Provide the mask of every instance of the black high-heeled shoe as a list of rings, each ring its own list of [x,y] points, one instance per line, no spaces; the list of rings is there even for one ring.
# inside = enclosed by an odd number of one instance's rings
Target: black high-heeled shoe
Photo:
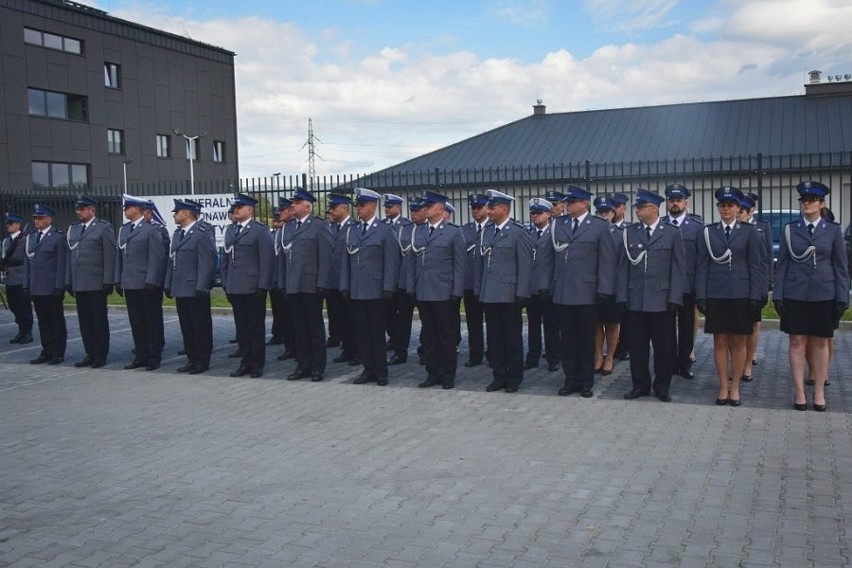
[[[814,403],[813,406],[813,410],[819,412],[824,412],[828,409],[826,404],[822,404],[822,405]]]
[[[803,411],[807,410],[807,402],[803,403],[799,403],[793,402],[793,406],[796,411]]]

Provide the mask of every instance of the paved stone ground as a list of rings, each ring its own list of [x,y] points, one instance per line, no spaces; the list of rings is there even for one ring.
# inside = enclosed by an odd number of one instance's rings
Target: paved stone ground
[[[696,381],[675,380],[672,403],[621,400],[630,383],[625,363],[598,384],[594,399],[555,397],[561,377],[542,368],[528,374],[520,394],[486,393],[488,368],[460,369],[456,390],[416,389],[424,374],[416,362],[393,368],[390,387],[348,385],[359,370],[330,364],[325,383],[283,381],[294,363],[272,361],[264,379],[232,379],[233,360],[225,359],[234,325],[228,316],[215,317],[216,352],[210,374],[190,377],[172,372],[184,359],[172,355],[158,372],[123,371],[131,356],[126,316],[111,314],[113,349],[107,369],[78,371],[70,364],[83,357],[74,314],[68,314],[70,338],[66,363],[56,367],[27,365],[39,348],[6,343],[14,328],[6,311],[0,316],[0,566],[519,566],[848,566],[852,502],[852,434],[848,377],[852,362],[852,333],[838,335],[826,413],[794,412],[786,359],[786,337],[777,331],[766,331],[754,382],[744,387],[742,408],[717,407],[710,341],[700,335]],[[177,320],[167,313],[167,340],[171,356],[178,344]]]

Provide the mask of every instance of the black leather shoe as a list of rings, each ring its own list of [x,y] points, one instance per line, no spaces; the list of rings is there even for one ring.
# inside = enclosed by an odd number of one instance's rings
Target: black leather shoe
[[[388,381],[387,377],[383,377],[385,378],[377,378],[375,383],[379,386],[386,386],[388,385]]]
[[[577,387],[572,385],[565,385],[559,389],[558,394],[560,396],[568,396],[580,390]]]
[[[189,374],[194,375],[202,373],[208,370],[209,366],[205,364],[201,363],[203,364],[196,363],[188,373]]]
[[[236,371],[230,373],[230,377],[239,377],[244,376],[250,373],[251,371],[250,367],[246,365],[240,365]]]
[[[623,395],[623,398],[629,400],[636,399],[644,396],[648,396],[649,394],[648,392],[644,392],[638,389],[634,389],[629,392]]]
[[[185,373],[191,371],[194,367],[194,362],[190,361],[187,362],[187,363],[182,366],[177,368],[175,372],[181,373]]]
[[[803,403],[795,403],[794,401],[793,406],[796,411],[803,411],[807,410],[807,402]]]
[[[230,344],[234,344],[238,343],[238,341],[235,337],[234,339],[230,339],[229,342]]]
[[[426,380],[420,383],[418,383],[418,387],[421,388],[426,388],[439,384],[439,381],[431,379],[432,378],[427,378]]]
[[[160,362],[151,362],[146,365],[146,370],[149,371],[157,370],[160,366]]]
[[[324,376],[321,372],[319,373],[313,373],[309,376],[311,376],[311,381],[314,382],[320,382],[324,380]]]
[[[29,333],[24,333],[20,338],[17,343],[22,344],[27,344],[33,342],[33,338],[31,334]]]
[[[694,372],[690,369],[685,369],[687,370],[682,370],[680,374],[682,378],[691,380],[695,378],[695,376]]]
[[[124,366],[125,371],[126,370],[130,370],[144,367],[147,365],[142,361],[135,360],[130,363]]]
[[[827,405],[825,404],[820,405],[815,403],[813,405],[813,410],[819,412],[825,412],[827,409]]]
[[[656,393],[656,396],[660,401],[665,402],[671,402],[672,398],[668,392],[658,392],[660,393]],[[731,404],[735,401],[731,400],[730,402]]]
[[[724,406],[728,404],[730,399],[726,398],[717,398],[715,402],[716,406]]]
[[[349,357],[348,355],[340,354],[332,359],[332,362],[337,363],[347,362],[349,361]]]
[[[276,360],[283,361],[284,361],[295,358],[295,354],[294,353],[289,351],[285,351],[283,354],[278,356]]]
[[[740,399],[729,399],[728,402],[729,405],[734,407],[738,407],[742,404]]]
[[[475,367],[481,364],[482,362],[483,361],[479,360],[470,359],[464,363],[464,366],[468,368]]]
[[[263,375],[263,369],[255,368],[254,368],[250,374],[251,378],[261,378]]]
[[[398,365],[405,364],[407,361],[407,356],[402,356],[395,354],[388,360],[388,365]]]
[[[82,368],[91,366],[93,362],[93,358],[91,356],[87,355],[86,355],[83,360],[82,360],[78,362],[74,363],[74,367],[77,368]]]
[[[284,343],[283,339],[273,337],[267,341],[265,345],[279,345]]]
[[[9,340],[10,345],[11,344],[15,344],[20,343],[21,335],[20,333],[14,337]]]
[[[515,386],[508,386],[505,388],[505,392],[511,394],[517,392],[519,389],[519,387]]]
[[[425,357],[421,356],[418,361],[419,365],[424,366],[426,365],[426,361]]]
[[[30,364],[35,364],[33,365],[45,363],[51,360],[47,357],[43,355],[39,355],[38,357],[30,361]]]
[[[583,398],[592,398],[593,396],[593,391],[590,389],[582,389],[580,392],[580,396]]]
[[[445,382],[442,384],[442,388],[445,390],[453,389],[455,385],[454,386],[454,381],[447,381],[449,382]]]
[[[106,362],[106,360],[101,358],[97,358],[93,360],[91,367],[94,368],[101,368],[105,366]]]
[[[50,365],[56,365],[60,364],[64,361],[64,357],[52,357],[48,363]]]
[[[312,375],[309,372],[297,369],[285,378],[288,380],[297,380],[309,377]]]
[[[490,383],[486,388],[486,392],[492,392],[500,390],[506,388],[506,387],[504,383],[493,381],[495,382]]]
[[[341,345],[341,341],[336,339],[334,339],[329,338],[326,342],[326,347],[329,348],[338,347]]]
[[[630,356],[629,352],[626,352],[626,351],[619,355],[619,360],[623,361],[627,361],[630,360]]]
[[[524,369],[527,370],[533,369],[538,367],[538,363],[529,361],[524,364]]]
[[[555,372],[559,370],[559,363],[549,363],[548,366],[548,372]]]
[[[353,358],[348,360],[348,365],[351,366],[360,366],[362,363],[360,359],[356,358]]]
[[[237,358],[241,358],[245,355],[240,351],[238,350],[228,355],[227,357],[232,359]]]
[[[359,377],[354,380],[353,384],[359,385],[362,384],[366,384],[375,380],[377,380],[370,371],[364,370]]]
[[[179,356],[184,356],[186,355],[186,351],[183,349],[178,351],[175,353]]]

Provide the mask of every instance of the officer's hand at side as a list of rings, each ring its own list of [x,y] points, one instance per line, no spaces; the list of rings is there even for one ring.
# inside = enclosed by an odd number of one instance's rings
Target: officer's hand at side
[[[174,298],[173,297],[171,293],[171,289],[167,288],[165,288],[164,291],[165,296],[170,299]]]
[[[452,295],[451,298],[454,302],[461,302],[462,298],[461,296]]]
[[[68,284],[70,285],[66,285],[65,290],[70,296],[74,297],[74,293],[72,285]]]
[[[392,291],[384,290],[382,294],[382,299],[387,302],[392,301],[394,297],[394,293]]]
[[[523,296],[516,296],[516,301],[515,299],[516,304],[520,307],[523,307],[527,305],[529,301],[529,297]]]
[[[60,298],[64,297],[65,291],[64,289],[60,288],[56,288],[54,291],[54,297]]]
[[[540,290],[539,290],[538,294],[541,299],[545,301],[549,301],[552,299],[551,294],[549,289],[542,289]]]
[[[162,289],[158,286],[154,284],[145,284],[145,288],[144,288],[146,292],[157,293],[161,292]]]
[[[781,318],[785,316],[785,308],[782,300],[774,300],[773,303],[775,310]]]
[[[597,302],[602,304],[608,302],[612,297],[611,295],[607,294],[600,293],[596,295]]]
[[[668,302],[667,304],[667,308],[669,312],[675,312],[681,307],[679,304],[672,302]]]
[[[350,298],[350,294],[348,290],[341,290],[340,293],[341,297],[345,300],[348,301]]]
[[[256,290],[256,294],[258,298],[265,301],[268,291],[268,289],[264,288],[259,288]]]
[[[328,289],[319,287],[317,287],[317,294],[320,299],[324,299],[328,297]]]
[[[122,287],[118,284],[115,285],[115,290],[117,294],[121,297],[125,296],[124,295],[124,292]]]
[[[696,307],[701,314],[705,316],[707,309],[707,304],[706,300],[701,299],[703,300],[696,300]]]
[[[616,304],[619,310],[621,310],[626,311],[628,303],[625,301],[621,301]]]
[[[749,305],[750,311],[754,314],[755,314],[760,311],[762,305],[759,300],[750,299],[749,301]]]
[[[762,308],[768,305],[769,301],[769,299],[768,295],[762,295],[760,301],[760,307]]]
[[[195,297],[200,298],[205,298],[210,296],[210,292],[207,290],[196,290],[195,293]]]
[[[837,302],[835,305],[835,313],[834,311],[835,320],[839,322],[840,319],[843,315],[847,308],[847,304],[842,302]]]
[[[102,290],[105,296],[110,296],[113,292],[114,288],[112,284],[107,284],[103,285]]]

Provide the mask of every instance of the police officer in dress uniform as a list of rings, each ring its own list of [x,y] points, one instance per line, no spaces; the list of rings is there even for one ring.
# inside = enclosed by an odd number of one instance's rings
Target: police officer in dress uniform
[[[165,280],[165,295],[175,300],[187,362],[176,370],[192,374],[202,373],[209,368],[212,349],[212,324],[210,291],[213,280],[216,253],[215,236],[208,227],[198,222],[202,207],[200,203],[188,199],[184,201],[175,199],[173,213],[177,227],[172,238]]]
[[[653,391],[661,402],[671,402],[670,389],[673,365],[674,313],[682,304],[686,286],[686,257],[680,230],[659,219],[659,206],[664,202],[664,197],[644,189],[638,189],[634,207],[639,222],[627,227],[622,234],[623,255],[619,264],[617,302],[626,304],[632,383],[632,390],[624,395],[624,399],[634,399],[650,394],[652,383],[649,365],[650,346],[653,345],[654,357]]]
[[[389,339],[385,347],[393,353],[387,364],[392,365],[403,364],[407,362],[415,303],[406,290],[409,274],[412,269],[413,257],[410,252],[411,246],[411,236],[414,223],[401,215],[402,198],[394,194],[383,194],[385,218],[383,221],[391,226],[396,237],[400,256],[400,260],[397,285],[390,308],[387,312],[386,331]],[[419,197],[409,201],[409,207],[412,217],[420,214]]]
[[[623,311],[616,302],[614,296],[599,305],[599,322],[596,327],[595,348],[595,372],[605,376],[613,372],[616,347],[619,341],[621,322],[624,316]],[[614,205],[609,196],[604,195],[594,199],[595,214],[606,221],[616,249],[616,262],[620,261],[621,251],[622,230],[611,222],[614,215]],[[604,353],[604,343],[606,347],[606,353]]]
[[[42,348],[38,357],[30,361],[31,365],[47,362],[52,365],[63,363],[66,348],[67,334],[63,304],[65,289],[67,254],[67,244],[62,232],[52,227],[56,212],[51,207],[36,204],[32,217],[36,231],[26,236],[25,247],[27,262],[25,266],[24,287],[26,292],[32,300],[37,318]]]
[[[741,203],[741,209],[739,215],[740,220],[754,225],[761,236],[763,245],[761,259],[766,275],[765,292],[760,301],[760,309],[755,310],[754,316],[755,320],[752,334],[746,338],[746,364],[740,381],[751,382],[753,367],[756,363],[756,353],[760,338],[760,323],[762,319],[762,308],[768,304],[769,293],[772,289],[774,278],[774,260],[771,227],[769,223],[754,216],[760,197],[754,193],[746,193]]]
[[[33,315],[30,299],[25,290],[24,280],[27,257],[25,249],[27,236],[23,230],[23,218],[13,213],[8,213],[4,221],[7,234],[0,244],[0,269],[5,275],[5,284],[9,308],[14,316],[19,332],[11,339],[9,343],[26,344],[32,342]]]
[[[415,254],[413,275],[409,280],[409,293],[414,294],[418,303],[422,328],[421,339],[423,344],[427,376],[418,386],[424,388],[439,384],[445,389],[454,388],[457,362],[455,341],[459,315],[458,304],[463,294],[464,281],[465,245],[460,228],[443,220],[447,196],[428,190],[423,198],[427,222],[414,228],[411,250]]]
[[[464,363],[465,367],[473,367],[482,363],[485,350],[485,344],[483,322],[483,308],[474,290],[475,272],[479,267],[478,258],[482,231],[488,220],[487,207],[488,196],[480,194],[469,195],[468,202],[472,220],[461,227],[465,242],[466,250],[464,293],[463,299],[465,310],[466,325],[468,333],[468,360]]]
[[[462,297],[458,299],[457,306],[457,310],[459,313],[459,317],[457,318],[456,341],[456,350],[459,354],[462,339],[461,326],[461,313],[460,315]],[[453,222],[453,217],[456,211],[454,206],[449,200],[445,204],[445,208],[443,217],[446,222],[452,224]]]
[[[284,321],[281,302],[281,298],[286,296],[282,293],[279,294],[280,290],[277,286],[276,278],[274,276],[272,289],[270,289],[269,296],[272,314],[271,337],[267,340],[266,345],[280,345],[284,343],[283,335],[285,322]],[[274,242],[276,234],[284,226],[283,215],[279,197],[279,205],[274,207],[272,214],[270,232]],[[275,272],[277,274],[277,265]]]
[[[396,288],[401,258],[394,229],[390,224],[380,222],[377,217],[379,194],[369,189],[355,188],[355,201],[358,221],[347,226],[344,238],[345,254],[341,266],[339,287],[350,308],[353,329],[357,328],[358,352],[364,367],[360,376],[354,380],[354,384],[363,384],[374,381],[380,386],[388,385],[388,366],[384,333],[386,322],[386,310],[390,305]]]
[[[284,346],[284,353],[278,356],[276,360],[283,361],[295,358],[296,348],[296,332],[292,309],[286,291],[286,276],[287,256],[282,251],[285,242],[290,242],[290,235],[295,229],[295,223],[291,223],[293,216],[292,200],[281,197],[278,202],[280,227],[275,231],[274,238],[276,260],[275,265],[275,274],[273,288],[271,295],[273,299],[272,307],[280,326],[280,336]]]
[[[79,222],[69,226],[67,233],[67,244],[70,252],[67,267],[67,290],[75,297],[81,336],[86,354],[84,358],[73,366],[80,368],[87,367],[99,368],[105,365],[110,343],[110,338],[107,308],[107,299],[114,289],[116,242],[112,225],[104,220],[96,218],[97,202],[87,196],[80,196],[74,206]]]
[[[530,296],[531,273],[533,268],[532,241],[525,227],[510,217],[511,205],[515,198],[496,190],[488,189],[487,194],[490,220],[482,232],[480,240],[480,253],[477,259],[480,265],[476,273],[475,291],[484,309],[488,336],[489,354],[493,378],[486,390],[491,392],[503,389],[508,393],[516,393],[522,381],[524,372],[522,309],[528,303]]]
[[[142,216],[145,209],[150,207],[150,202],[125,195],[123,206],[125,218],[129,220],[119,229],[115,267],[115,290],[125,298],[134,344],[134,359],[125,369],[145,368],[150,371],[159,368],[164,344],[163,314],[162,310],[163,288],[168,250],[163,238],[161,227],[153,225]]]
[[[555,222],[552,228],[552,243],[554,250],[554,271],[552,297],[558,312],[561,328],[561,349],[564,383],[558,394],[565,397],[577,391],[584,399],[593,396],[595,337],[598,318],[599,304],[607,301],[615,294],[616,254],[608,224],[602,219],[590,214],[591,193],[582,188],[573,185],[567,187],[565,205],[568,214]]]
[[[550,218],[557,218],[565,215],[565,205],[564,201],[566,197],[565,194],[559,191],[551,191],[546,194],[546,200],[550,202],[552,206],[550,213]]]
[[[676,322],[674,344],[676,348],[673,374],[677,374],[686,379],[693,379],[695,375],[692,369],[692,355],[694,347],[696,323],[695,296],[695,271],[697,259],[697,249],[704,227],[700,216],[688,212],[688,202],[691,192],[681,184],[673,184],[666,187],[665,191],[668,214],[662,218],[664,222],[679,228],[684,244],[686,263],[685,281],[686,285],[682,306],[675,311]]]
[[[233,216],[235,223],[227,228],[224,237],[225,253],[223,272],[223,281],[232,304],[237,331],[237,339],[242,356],[240,364],[230,376],[237,377],[249,375],[253,378],[261,377],[265,364],[265,326],[266,298],[273,281],[274,247],[272,238],[266,226],[253,218],[257,200],[246,194],[237,194],[234,203],[235,207]]]
[[[352,201],[348,196],[336,194],[328,194],[327,201],[330,219],[328,225],[333,241],[331,272],[330,276],[332,285],[328,292],[327,298],[329,338],[338,338],[342,347],[342,352],[331,360],[336,363],[348,362],[352,367],[360,364],[356,340],[356,328],[351,324],[348,301],[342,295],[339,288],[341,268],[346,249],[345,238],[347,231],[354,222],[350,214]]]
[[[323,381],[327,361],[325,329],[322,311],[322,302],[331,287],[333,242],[330,230],[326,221],[311,214],[316,198],[311,192],[298,187],[293,196],[294,221],[295,227],[290,240],[283,245],[287,261],[286,274],[286,288],[296,325],[296,353],[297,367],[286,379],[293,380],[310,377],[313,382]]]
[[[696,304],[700,312],[705,314],[705,333],[713,333],[714,355],[719,385],[719,395],[716,400],[717,405],[739,406],[741,402],[739,386],[746,360],[746,337],[753,332],[754,314],[760,307],[760,300],[766,289],[766,275],[761,259],[762,244],[760,235],[754,226],[737,220],[743,196],[739,189],[724,185],[715,192],[721,222],[705,226],[698,248],[696,271]]]
[[[544,347],[548,365],[548,371],[555,372],[559,368],[560,350],[559,320],[553,305],[550,291],[553,272],[553,256],[554,252],[551,242],[551,212],[554,204],[544,198],[531,198],[529,205],[531,224],[528,230],[532,241],[532,249],[533,265],[530,277],[530,290],[531,296],[527,306],[528,332],[528,349],[524,369],[537,368],[542,355],[542,326],[544,329]]]
[[[797,185],[802,218],[785,225],[780,247],[774,291],[774,304],[781,318],[781,328],[789,337],[789,356],[795,393],[794,408],[800,411],[807,410],[807,399],[804,387],[804,369],[806,360],[811,369],[814,380],[813,409],[823,413],[827,408],[825,391],[830,353],[829,343],[840,320],[848,306],[849,272],[840,225],[820,217],[820,210],[831,188],[817,181],[805,181]]]

